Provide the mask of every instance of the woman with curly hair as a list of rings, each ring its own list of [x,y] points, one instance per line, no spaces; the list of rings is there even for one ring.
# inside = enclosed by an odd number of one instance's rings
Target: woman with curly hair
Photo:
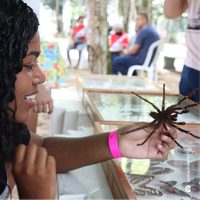
[[[34,98],[38,91],[38,85],[44,82],[45,78],[37,63],[37,59],[40,53],[40,40],[38,30],[38,20],[32,9],[25,4],[22,0],[1,0],[0,3],[0,199],[5,199],[9,191],[16,181],[20,199],[54,199],[55,195],[56,181],[56,173],[66,172],[80,167],[100,162],[117,157],[125,156],[131,158],[165,158],[168,154],[168,150],[173,149],[175,145],[171,138],[167,137],[165,132],[161,126],[152,137],[143,146],[137,146],[137,144],[142,142],[154,127],[151,127],[125,135],[119,134],[139,126],[144,123],[134,124],[109,133],[80,138],[43,138],[32,133],[30,133],[25,124],[29,116],[31,108],[35,106]],[[175,139],[177,136],[176,131],[169,127],[170,133]]]

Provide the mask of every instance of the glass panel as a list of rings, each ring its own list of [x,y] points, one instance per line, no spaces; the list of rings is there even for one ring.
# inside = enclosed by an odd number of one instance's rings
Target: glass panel
[[[118,160],[124,172],[131,187],[136,195],[138,199],[146,199],[153,198],[157,197],[157,199],[167,199],[171,198],[174,200],[187,199],[191,199],[191,197],[199,197],[200,189],[200,144],[198,140],[179,131],[178,134],[179,136],[177,140],[185,149],[181,149],[180,147],[176,146],[174,150],[171,150],[169,155],[167,159],[159,159],[161,160],[151,159],[153,160],[147,159],[141,160],[137,159],[119,158]],[[186,128],[196,135],[200,135],[199,127],[195,128]],[[141,195],[145,193],[144,197]],[[192,191],[187,193],[186,191]]]
[[[184,200],[198,198],[200,193],[200,145],[199,140],[182,132],[178,131],[178,137],[177,141],[185,148],[183,149],[177,146],[176,145],[175,149],[171,150],[167,159],[137,159],[119,158],[117,159],[122,170],[124,172],[128,182],[135,194],[138,199],[171,199],[175,200],[186,199]],[[199,127],[187,127],[187,130],[189,130],[194,134],[200,136],[200,131]],[[114,163],[117,169],[118,164]]]
[[[102,128],[103,132],[110,132],[110,131],[118,129],[124,125],[109,125],[105,124],[107,125],[103,124],[100,124],[101,128]]]
[[[86,88],[90,88],[105,89],[115,89],[134,90],[147,90],[162,91],[162,89],[157,87],[142,79],[123,79],[101,78],[103,79],[88,77],[81,77],[81,79]]]
[[[148,103],[136,96],[131,94],[109,93],[105,93],[89,92],[92,99],[103,118],[104,120],[109,121],[139,121],[150,122],[154,119],[148,115],[152,111],[156,111],[151,104]],[[187,123],[200,123],[200,114],[198,109],[194,107],[193,108],[189,108],[190,112],[189,113],[179,114],[177,119],[178,123],[183,121]],[[141,95],[141,96],[154,104],[160,109],[161,109],[162,101],[162,96],[160,95]],[[166,108],[178,102],[180,97],[176,96],[166,96],[165,101],[165,106]],[[188,105],[188,101],[184,101],[180,106],[184,106]]]

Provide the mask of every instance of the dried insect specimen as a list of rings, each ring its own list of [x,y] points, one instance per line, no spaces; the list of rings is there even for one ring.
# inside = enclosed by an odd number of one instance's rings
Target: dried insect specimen
[[[151,182],[154,178],[154,176],[138,175],[129,175],[132,177],[130,181],[130,184],[135,185],[136,185],[136,188],[132,191],[134,192],[136,196],[146,196],[144,195],[153,196],[162,196],[162,192],[160,192],[160,191],[156,189],[151,187],[147,187],[146,185]]]
[[[198,103],[190,104],[186,106],[182,107],[179,106],[183,101],[187,99],[195,93],[198,89],[199,88],[197,88],[187,96],[185,96],[176,104],[172,105],[169,107],[165,109],[165,83],[163,86],[163,93],[162,110],[161,110],[155,105],[151,102],[146,99],[145,99],[136,93],[132,92],[134,94],[143,100],[147,102],[153,106],[157,111],[158,112],[151,111],[149,115],[153,118],[155,119],[147,125],[131,130],[121,134],[125,134],[138,130],[151,126],[155,126],[153,130],[148,136],[141,144],[136,144],[139,146],[144,144],[155,132],[162,123],[163,125],[163,126],[167,133],[170,138],[175,141],[175,142],[179,147],[183,148],[170,134],[167,128],[166,124],[168,124],[177,129],[196,138],[200,139],[200,137],[193,134],[189,131],[183,129],[177,126],[178,125],[185,125],[185,122],[174,122],[178,120],[177,119],[178,114],[188,113],[189,111],[189,109],[187,108],[196,106],[200,105]],[[179,109],[182,112],[178,112]]]
[[[167,185],[172,187],[173,186],[178,182],[176,181],[158,181],[161,182]]]
[[[182,190],[179,189],[172,186],[165,186],[160,188],[164,189],[166,192],[173,194],[181,195],[182,196],[186,196],[190,197],[190,195]]]
[[[163,195],[162,192],[161,192],[158,190],[154,188],[144,186],[144,187],[135,188],[134,190],[133,190],[136,196],[146,196],[144,195],[153,196],[161,196]]]
[[[139,175],[137,176],[138,175],[133,175],[129,174],[131,175],[129,176],[134,178],[131,178],[130,183],[134,185],[138,184],[136,185],[138,186],[146,186],[146,184],[150,183],[154,178],[154,176]]]
[[[167,174],[172,173],[175,171],[173,169],[160,167],[150,167],[149,169],[152,174],[154,175]]]

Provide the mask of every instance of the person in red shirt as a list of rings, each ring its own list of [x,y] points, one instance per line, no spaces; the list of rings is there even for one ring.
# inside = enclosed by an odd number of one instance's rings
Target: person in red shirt
[[[113,26],[114,32],[113,34],[112,34],[109,42],[111,55],[111,62],[113,66],[113,62],[116,57],[120,56],[120,52],[125,48],[128,46],[128,38],[127,33],[123,30],[124,28],[122,24],[116,24]]]
[[[69,63],[70,68],[71,66],[71,61],[70,57],[69,52],[71,49],[78,49],[79,53],[79,55],[78,62],[75,68],[77,68],[80,62],[81,54],[82,50],[84,47],[84,43],[86,28],[83,24],[83,21],[84,17],[79,17],[77,20],[78,26],[76,26],[72,27],[72,28],[70,32],[70,42],[67,49],[67,55]]]

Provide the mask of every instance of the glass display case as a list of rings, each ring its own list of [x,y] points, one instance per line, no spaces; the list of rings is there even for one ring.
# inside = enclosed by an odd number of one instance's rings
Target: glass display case
[[[127,199],[158,199],[162,200],[171,199],[176,200],[199,199],[200,193],[200,140],[193,137],[182,132],[178,131],[178,136],[177,141],[184,147],[183,149],[177,146],[171,151],[166,159],[135,159],[121,158],[115,159],[102,163],[108,181],[114,198]],[[95,134],[99,134],[105,132],[110,132],[130,123],[124,122],[117,123],[115,122],[95,122]],[[184,128],[190,131],[194,134],[200,136],[200,125],[185,125]]]
[[[91,91],[102,92],[116,92],[127,93],[131,91],[136,91],[140,93],[146,92],[147,91],[150,93],[162,93],[162,87],[159,85],[155,83],[144,77],[138,77],[140,76],[132,77],[123,76],[107,75],[77,75],[76,78],[78,91],[81,97],[82,97],[85,90]],[[166,90],[166,93],[169,93],[169,90]]]
[[[92,121],[115,121],[122,122],[120,121],[133,122],[150,122],[154,119],[148,114],[152,111],[156,111],[152,105],[133,94],[127,93],[118,93],[96,92],[86,91],[84,96],[83,103],[86,108],[90,114],[90,117],[93,113],[93,117]],[[179,114],[177,118],[177,122],[184,122],[188,124],[200,124],[200,106],[190,107],[189,110],[191,112],[187,113]],[[139,94],[144,98],[156,105],[161,110],[163,97],[162,94],[153,94],[147,93],[145,94]],[[165,108],[177,103],[184,96],[177,94],[166,94],[165,101]],[[186,100],[182,102],[180,106],[184,107],[184,106],[195,103],[187,98]]]

